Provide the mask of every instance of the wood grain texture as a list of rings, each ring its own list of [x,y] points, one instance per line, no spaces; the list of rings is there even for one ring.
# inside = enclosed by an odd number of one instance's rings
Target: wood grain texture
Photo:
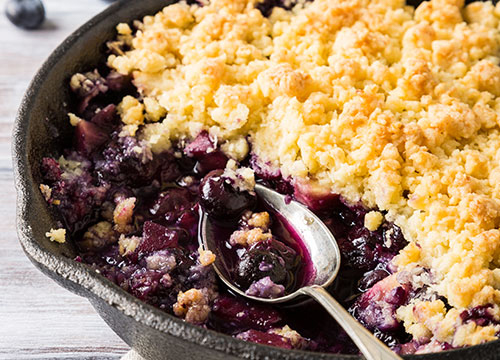
[[[24,31],[16,28],[8,22],[3,13],[6,0],[0,0],[0,111],[0,188],[2,192],[0,202],[0,359],[118,359],[127,352],[128,346],[112,332],[96,313],[87,300],[70,293],[36,270],[23,253],[17,239],[15,220],[15,192],[13,182],[12,163],[10,154],[12,125],[21,97],[37,69],[54,48],[68,35],[79,26],[106,7],[110,3],[102,0],[44,0],[47,13],[47,20],[42,29],[35,31]]]

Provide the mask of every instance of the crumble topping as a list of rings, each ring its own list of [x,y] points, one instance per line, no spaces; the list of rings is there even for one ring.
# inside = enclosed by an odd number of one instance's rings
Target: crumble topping
[[[227,163],[224,172],[222,176],[226,178],[230,181],[231,185],[239,191],[253,191],[255,186],[255,181],[254,172],[252,169],[245,167],[238,167],[238,164],[231,158]]]
[[[130,255],[135,252],[138,246],[141,241],[141,238],[136,236],[128,237],[124,236],[126,235],[121,234],[119,238],[118,245],[119,243],[119,252],[122,256],[126,256]]]
[[[248,226],[253,228],[257,227],[263,229],[261,230],[266,231],[269,229],[270,223],[270,216],[268,212],[260,212],[258,213],[252,213],[248,214],[248,213],[244,214],[244,215],[242,219]]]
[[[131,198],[126,198],[119,201],[113,213],[113,219],[115,226],[116,231],[121,232],[126,232],[132,220],[133,212],[135,207],[136,197],[129,197]]]
[[[40,190],[45,200],[48,201],[51,199],[52,191],[52,190],[48,185],[42,184],[39,187]]]
[[[48,232],[46,232],[45,236],[49,238],[49,240],[54,242],[61,243],[61,244],[66,242],[66,229],[62,228],[58,228],[60,229],[52,229]]]
[[[256,9],[254,1],[213,0],[202,7],[180,3],[169,6],[155,16],[146,16],[130,43],[131,50],[109,57],[108,64],[122,74],[131,74],[144,100],[124,99],[119,111],[123,122],[134,126],[150,120],[137,135],[146,141],[154,154],[169,149],[173,140],[196,136],[203,128],[225,144],[224,151],[237,161],[245,156],[247,136],[254,152],[263,164],[280,169],[283,176],[301,179],[340,194],[352,202],[361,201],[368,206],[384,211],[386,219],[397,223],[410,243],[394,261],[401,271],[419,266],[433,270],[435,292],[447,299],[451,309],[440,307],[439,301],[420,300],[411,307],[426,309],[440,309],[423,316],[413,311],[399,311],[398,315],[412,335],[430,335],[457,346],[489,340],[496,336],[492,328],[459,323],[460,309],[500,302],[500,185],[499,145],[500,77],[500,7],[487,2],[465,4],[460,0],[435,0],[424,2],[415,10],[398,0],[316,1],[297,5],[291,12],[276,7],[267,19]],[[365,219],[367,229],[377,229],[380,216],[374,213]],[[85,80],[76,76],[71,85],[85,87]],[[131,36],[125,25],[118,25],[118,33]],[[454,335],[444,330],[453,328],[447,323],[456,325]],[[433,319],[448,319],[437,327]]]
[[[76,115],[72,113],[68,113],[68,117],[71,125],[73,126],[77,126],[77,125],[82,119]]]
[[[202,266],[208,266],[215,262],[216,256],[214,253],[209,250],[205,250],[200,247],[198,250],[199,254],[199,261]]]
[[[300,349],[303,345],[305,342],[304,338],[296,331],[292,329],[287,325],[286,324],[283,328],[271,329],[270,332],[273,333],[280,335],[290,340],[291,343],[294,348],[296,348]]]
[[[367,229],[371,231],[375,231],[382,223],[384,218],[383,214],[377,211],[370,211],[365,215],[364,224]],[[390,247],[390,244],[387,246]]]
[[[178,292],[177,302],[173,306],[174,313],[178,316],[185,318],[186,321],[193,323],[199,324],[203,323],[207,319],[210,312],[209,302],[207,297],[201,290],[193,288],[185,292]]]
[[[229,241],[231,245],[240,245],[245,247],[250,246],[258,242],[262,242],[263,241],[272,239],[272,234],[269,232],[265,232],[260,228],[255,228],[251,229],[238,230],[232,233]]]

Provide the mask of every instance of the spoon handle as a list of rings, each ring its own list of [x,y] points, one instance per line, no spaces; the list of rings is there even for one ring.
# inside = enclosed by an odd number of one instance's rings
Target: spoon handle
[[[321,304],[348,334],[367,360],[402,360],[402,358],[389,349],[385,344],[378,339],[358,322],[322,287],[317,285],[303,287],[300,292],[311,297]]]

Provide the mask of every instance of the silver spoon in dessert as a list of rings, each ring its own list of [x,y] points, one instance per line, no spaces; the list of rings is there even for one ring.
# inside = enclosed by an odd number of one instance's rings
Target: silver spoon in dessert
[[[333,282],[339,271],[341,258],[338,245],[333,235],[322,221],[305,206],[296,201],[285,202],[285,196],[262,185],[257,184],[254,189],[259,198],[290,223],[301,239],[309,254],[312,262],[313,271],[307,283],[292,292],[276,298],[262,298],[248,295],[238,287],[220,270],[224,267],[220,264],[221,259],[218,255],[213,265],[217,274],[227,287],[239,295],[252,300],[273,304],[282,303],[303,295],[310,296],[323,306],[351,338],[367,360],[398,360],[402,359],[351,316],[325,289]],[[201,220],[200,233],[200,240],[204,249],[217,253],[217,243],[214,234],[214,225],[208,216],[204,213]]]

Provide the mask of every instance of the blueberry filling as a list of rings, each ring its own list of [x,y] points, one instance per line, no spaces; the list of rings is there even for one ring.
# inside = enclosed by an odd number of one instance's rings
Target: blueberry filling
[[[229,272],[236,283],[250,295],[264,297],[282,296],[300,285],[308,271],[308,259],[291,226],[263,206],[252,192],[239,190],[222,176],[228,159],[205,131],[187,144],[177,143],[171,151],[153,155],[136,137],[120,136],[121,127],[116,119],[114,102],[99,109],[95,104],[125,93],[122,86],[115,90],[104,81],[106,92],[98,91],[78,114],[82,118],[75,128],[74,147],[65,151],[63,159],[44,158],[41,165],[42,181],[52,190],[47,202],[58,209],[64,226],[68,229],[79,251],[78,260],[90,265],[110,280],[142,300],[194,323],[249,341],[288,348],[337,353],[357,353],[357,349],[340,327],[325,314],[323,309],[311,302],[282,307],[254,304],[231,294],[220,284],[211,267],[203,264],[197,238],[200,206],[217,221]],[[257,180],[307,204],[324,220],[336,237],[341,248],[343,263],[339,276],[329,290],[366,326],[396,350],[410,340],[394,316],[394,309],[408,300],[409,288],[397,288],[378,302],[368,295],[391,273],[389,262],[406,243],[398,227],[385,221],[375,232],[364,228],[364,218],[369,211],[360,204],[350,204],[336,194],[316,196],[293,186],[276,171],[262,164],[254,155],[240,162],[253,168]],[[391,314],[388,319],[373,317],[383,308]],[[76,91],[80,103],[89,97],[89,93]]]

